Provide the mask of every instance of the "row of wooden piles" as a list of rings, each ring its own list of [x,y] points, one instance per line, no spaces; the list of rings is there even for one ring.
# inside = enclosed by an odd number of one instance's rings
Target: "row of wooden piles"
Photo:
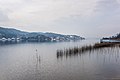
[[[96,43],[93,45],[89,45],[80,47],[76,47],[62,50],[57,50],[57,57],[60,57],[64,55],[70,55],[81,54],[87,51],[90,51],[102,48],[109,47],[120,47],[120,43]]]

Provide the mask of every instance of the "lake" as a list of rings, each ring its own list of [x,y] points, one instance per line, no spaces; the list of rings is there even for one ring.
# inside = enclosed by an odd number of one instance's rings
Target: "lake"
[[[0,47],[0,80],[120,80],[120,50],[118,47],[112,48],[106,48],[97,50],[90,52],[89,51],[84,53],[84,54],[73,55],[69,56],[57,57],[56,54],[57,49],[71,48],[75,46],[79,46],[79,47],[84,45],[93,44],[97,42],[99,42],[99,40],[94,40],[90,39],[92,40],[86,40],[74,42],[55,42],[35,43],[29,43],[9,44],[1,44]]]

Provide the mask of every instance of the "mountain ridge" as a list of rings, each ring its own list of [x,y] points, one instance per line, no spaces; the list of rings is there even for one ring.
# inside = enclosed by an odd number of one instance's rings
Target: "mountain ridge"
[[[17,29],[11,28],[6,28],[0,27],[0,37],[1,41],[3,38],[7,40],[8,38],[9,40],[14,38],[15,39],[20,38],[18,39],[28,41],[26,40],[30,41],[32,40],[35,41],[64,41],[79,40],[84,39],[84,38],[77,35],[65,35],[56,33],[48,32],[32,32],[22,31]]]

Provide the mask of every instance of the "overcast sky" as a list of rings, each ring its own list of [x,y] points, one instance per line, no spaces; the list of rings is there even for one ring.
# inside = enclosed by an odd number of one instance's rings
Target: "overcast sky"
[[[9,27],[18,29],[26,31],[49,32],[55,32],[65,34],[77,34],[86,37],[100,37],[113,35],[119,32],[120,32],[120,0],[0,0],[0,26]]]

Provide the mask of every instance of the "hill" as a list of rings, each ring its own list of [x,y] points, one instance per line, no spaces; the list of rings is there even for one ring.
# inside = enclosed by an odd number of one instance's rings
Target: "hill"
[[[30,41],[37,41],[41,42],[48,41],[66,41],[77,40],[81,40],[85,38],[75,35],[66,35],[54,33],[44,32],[46,33],[40,32],[27,32],[15,29],[11,28],[6,28],[0,27],[0,40],[4,40],[8,41],[15,40]]]

